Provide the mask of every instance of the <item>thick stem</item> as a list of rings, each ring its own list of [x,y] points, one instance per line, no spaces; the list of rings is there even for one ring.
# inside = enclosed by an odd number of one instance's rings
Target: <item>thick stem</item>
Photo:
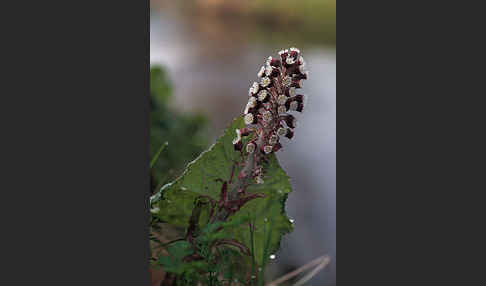
[[[255,144],[256,144],[255,153],[247,156],[242,170],[235,180],[230,185],[228,188],[228,192],[227,196],[228,200],[236,200],[240,198],[242,194],[241,190],[244,190],[250,183],[253,178],[252,175],[261,159],[263,155],[260,152],[261,148],[265,143],[266,136],[272,132],[279,123],[278,112],[276,106],[272,106],[274,116],[271,122],[265,126],[261,126],[261,133],[258,134],[258,138]],[[271,95],[274,99],[284,92],[280,89],[282,80],[279,74],[276,78],[273,78],[274,83],[274,87],[270,89]],[[211,222],[222,221],[226,221],[230,213],[226,208],[220,208],[213,218]],[[287,69],[283,68],[281,72],[285,73]]]

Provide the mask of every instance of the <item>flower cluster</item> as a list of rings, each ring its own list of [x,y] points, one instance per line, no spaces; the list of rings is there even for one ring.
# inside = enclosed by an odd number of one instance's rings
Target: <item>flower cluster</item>
[[[308,73],[305,62],[300,52],[297,48],[290,48],[279,52],[279,57],[275,58],[269,57],[265,65],[261,67],[257,74],[259,78],[259,82],[254,82],[249,89],[249,99],[244,112],[244,120],[247,127],[236,130],[237,136],[233,141],[234,148],[239,151],[245,151],[249,154],[257,154],[258,151],[263,155],[278,151],[282,146],[280,142],[281,137],[293,138],[294,132],[293,130],[296,126],[296,118],[290,112],[294,111],[302,112],[305,105],[304,101],[305,97],[301,94],[297,94],[297,89],[302,88],[304,80],[308,78]],[[261,174],[258,174],[259,169],[257,167],[253,174],[257,182],[262,182],[261,178]],[[253,135],[247,145],[243,147],[242,136],[248,136]]]

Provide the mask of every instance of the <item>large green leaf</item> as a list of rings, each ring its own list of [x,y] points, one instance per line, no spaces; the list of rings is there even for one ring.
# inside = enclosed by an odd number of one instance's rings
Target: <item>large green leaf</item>
[[[225,237],[239,241],[250,249],[254,249],[254,254],[257,264],[261,265],[265,263],[268,255],[278,250],[281,237],[292,230],[292,225],[285,213],[285,202],[291,189],[289,178],[280,166],[276,157],[273,155],[267,156],[268,162],[263,164],[264,172],[264,184],[252,184],[247,190],[247,194],[261,193],[265,194],[265,198],[258,198],[249,202],[236,213],[230,217],[223,231]],[[188,165],[184,173],[172,183],[166,185],[155,195],[151,199],[152,206],[159,206],[160,212],[156,214],[160,219],[173,225],[187,227],[196,198],[200,196],[208,196],[218,201],[222,183],[215,179],[229,180],[234,162],[242,159],[240,152],[235,152],[232,141],[236,134],[234,129],[244,127],[243,119],[239,116],[215,143],[215,144]],[[207,221],[208,206],[205,211],[207,216],[201,215],[200,223],[204,225]],[[254,231],[250,232],[249,222],[254,225]],[[238,172],[237,168],[233,179],[236,179]],[[252,232],[254,245],[252,247]]]

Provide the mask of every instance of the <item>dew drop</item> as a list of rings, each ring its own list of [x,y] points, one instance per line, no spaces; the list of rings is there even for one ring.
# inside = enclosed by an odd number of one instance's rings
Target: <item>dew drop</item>
[[[272,259],[272,260],[276,258],[276,255],[272,254],[271,256],[270,254],[270,259]]]

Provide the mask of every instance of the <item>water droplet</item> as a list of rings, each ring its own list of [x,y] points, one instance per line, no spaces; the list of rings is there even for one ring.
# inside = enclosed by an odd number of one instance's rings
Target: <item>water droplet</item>
[[[270,259],[272,259],[272,260],[276,258],[276,255],[272,254],[271,256],[270,254]]]
[[[289,219],[290,222],[293,223],[296,221],[293,219]]]

